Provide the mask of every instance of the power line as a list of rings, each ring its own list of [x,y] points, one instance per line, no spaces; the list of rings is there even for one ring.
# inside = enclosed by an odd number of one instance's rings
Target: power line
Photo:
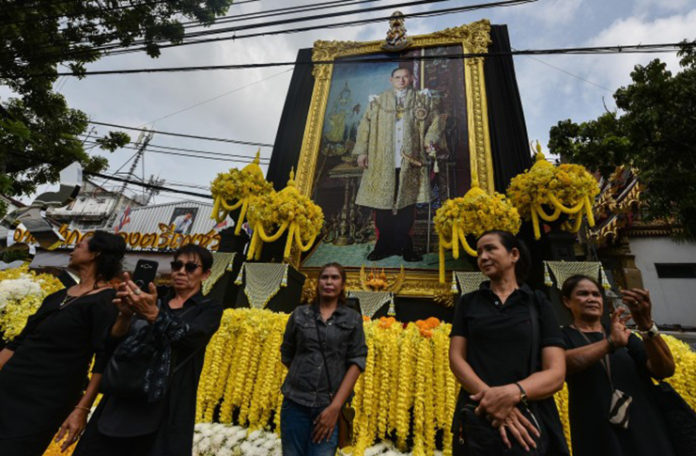
[[[108,175],[96,172],[89,172],[85,171],[84,174],[86,175],[99,177],[107,180],[111,180],[130,184],[143,187],[148,189],[152,189],[166,192],[173,193],[183,194],[191,196],[195,196],[208,199],[213,199],[210,194],[204,194],[182,190],[173,189],[159,185],[149,184],[131,180]]]
[[[283,71],[276,73],[261,79],[225,92],[221,94],[215,96],[201,101],[158,118],[150,121],[146,124],[153,124],[158,121],[164,120],[165,119],[208,103],[219,99],[223,97],[244,89],[256,84],[260,83],[286,73],[293,69],[288,69]]]
[[[254,161],[254,157],[249,157],[235,158],[221,153],[198,151],[194,153],[188,153],[177,151],[177,148],[171,148],[171,150],[156,148],[149,146],[146,150],[148,153],[152,153],[201,159],[217,161],[248,164]],[[137,150],[138,148],[133,146],[125,145],[121,148],[133,150]],[[91,141],[87,142],[91,144],[95,142]],[[202,155],[204,154],[212,154],[210,155]],[[266,162],[261,164],[267,164]]]
[[[225,138],[220,138],[203,136],[163,131],[140,128],[116,124],[96,121],[88,121],[91,124],[111,127],[137,131],[150,131],[157,134],[180,137],[205,140],[247,145],[263,147],[273,148],[273,144],[237,140]]]
[[[240,35],[235,35],[228,37],[202,39],[159,45],[159,49],[211,42],[241,39],[262,36],[301,32],[321,29],[342,27],[387,21],[391,16],[380,16],[366,19],[326,24],[290,29],[285,29]],[[374,9],[368,8],[306,17],[287,19],[265,23],[257,23],[228,28],[193,32],[186,35],[182,39],[224,33],[235,33],[239,31],[298,22],[305,22],[310,20],[331,19],[337,15],[356,14],[363,14]],[[448,8],[417,13],[404,13],[403,18],[416,17],[426,17],[463,12],[496,7],[508,7],[539,1],[537,0],[500,0],[500,1]],[[106,55],[116,55],[147,50],[147,46],[139,47],[133,47],[147,42],[143,40],[137,40],[127,46],[123,46],[119,43],[115,43],[83,49],[77,49],[73,52],[68,52],[63,56],[69,56],[96,50],[106,52]],[[451,0],[416,0],[414,1],[379,7],[374,7],[381,9],[394,8],[446,1]]]
[[[460,53],[437,55],[413,56],[386,56],[354,58],[343,58],[334,60],[300,61],[294,61],[217,65],[129,69],[88,71],[83,74],[92,76],[101,75],[151,73],[185,72],[220,70],[230,70],[305,65],[370,63],[393,62],[405,62],[427,60],[443,60],[462,59],[480,57],[487,58],[509,56],[549,55],[599,55],[645,53],[661,53],[678,51],[685,43],[660,43],[658,44],[643,44],[604,46],[544,49],[530,50],[518,50],[503,52],[479,53]],[[57,73],[58,76],[75,76],[71,73]],[[695,46],[694,42],[685,44],[689,46]],[[261,145],[255,142],[250,145]]]
[[[153,148],[159,149],[160,151],[165,152],[169,150],[180,152],[186,152],[206,155],[210,155],[225,158],[236,158],[243,159],[239,162],[252,162],[255,158],[252,156],[210,151],[169,146],[152,144],[148,144],[146,151],[155,151]],[[260,157],[260,163],[267,164],[270,159]],[[134,145],[124,145],[123,148],[134,149],[139,149]],[[99,144],[96,141],[85,139],[85,142]]]
[[[162,49],[202,43],[216,42],[282,34],[303,32],[315,30],[361,25],[389,20],[391,16],[381,16],[364,19],[302,27],[236,35],[237,31],[261,28],[284,23],[299,22],[305,22],[311,20],[330,19],[337,15],[356,14],[363,14],[374,9],[367,9],[330,14],[312,16],[305,18],[256,24],[197,32],[186,35],[184,39],[201,36],[225,33],[235,33],[230,37],[208,38],[161,45],[158,47]],[[403,14],[403,18],[420,17],[427,17],[458,13],[496,7],[508,7],[539,1],[537,0],[505,0],[500,1],[428,11]],[[112,48],[100,48],[107,51],[107,55],[115,55],[146,50],[147,47],[119,49],[120,45]],[[399,8],[424,3],[432,3],[450,0],[417,0],[412,2],[378,8]],[[134,42],[133,45],[142,44]]]

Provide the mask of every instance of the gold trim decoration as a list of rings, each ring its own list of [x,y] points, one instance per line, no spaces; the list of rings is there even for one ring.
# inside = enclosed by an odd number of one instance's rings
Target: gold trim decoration
[[[211,273],[207,279],[202,284],[202,294],[207,295],[212,289],[219,279],[228,271],[232,271],[232,268],[236,252],[213,252],[213,264],[211,268]]]
[[[317,40],[314,45],[312,58],[313,62],[322,62],[314,65],[313,72],[315,82],[305,128],[299,160],[296,180],[297,186],[301,193],[307,196],[311,194],[316,168],[324,117],[327,106],[333,68],[333,61],[338,58],[383,52],[382,47],[384,41],[357,42],[353,41],[327,41]],[[481,187],[489,192],[494,191],[493,170],[488,121],[488,116],[483,64],[483,57],[473,57],[465,59],[465,87],[467,98],[467,111],[472,177],[476,176]],[[470,24],[450,28],[430,34],[411,36],[411,48],[442,46],[460,44],[464,53],[486,54],[490,41],[490,22],[484,19]]]
[[[360,270],[360,283],[362,291],[387,291],[395,293],[398,293],[403,284],[405,276],[405,272],[402,264],[398,275],[391,276],[391,283],[390,283],[383,267],[380,273],[375,273],[374,270],[368,273],[365,271],[365,267],[363,264]]]

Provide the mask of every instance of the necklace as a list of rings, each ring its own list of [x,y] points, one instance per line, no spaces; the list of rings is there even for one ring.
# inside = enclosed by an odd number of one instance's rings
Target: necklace
[[[62,309],[66,307],[78,299],[83,297],[89,293],[98,289],[102,287],[97,287],[97,283],[95,283],[92,289],[86,291],[81,294],[76,296],[72,296],[68,294],[66,289],[66,295],[60,303],[58,309]]]

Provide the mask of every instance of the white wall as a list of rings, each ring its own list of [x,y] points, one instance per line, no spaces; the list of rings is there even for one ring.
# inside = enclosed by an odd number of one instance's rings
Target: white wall
[[[655,263],[696,263],[696,243],[680,243],[665,237],[651,237],[649,238],[630,238],[630,250],[635,256],[635,263],[642,273],[644,287],[649,289],[653,306],[653,317],[657,324],[677,324],[687,327],[696,327],[696,278],[674,279],[658,278],[655,267]]]

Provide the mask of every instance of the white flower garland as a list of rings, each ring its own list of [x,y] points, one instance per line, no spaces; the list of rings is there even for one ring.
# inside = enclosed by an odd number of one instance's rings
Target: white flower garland
[[[272,432],[258,430],[251,432],[245,427],[215,423],[197,423],[195,427],[193,443],[193,456],[281,456],[282,452],[280,438]],[[413,453],[403,453],[397,450],[393,443],[384,441],[365,449],[365,456],[407,456]],[[442,452],[436,451],[435,456],[441,456]]]

